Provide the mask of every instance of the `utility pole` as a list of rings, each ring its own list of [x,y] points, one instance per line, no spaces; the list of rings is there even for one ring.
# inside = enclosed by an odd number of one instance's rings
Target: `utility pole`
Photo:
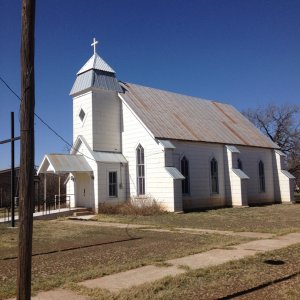
[[[21,99],[20,122],[21,141],[20,152],[20,180],[19,203],[19,247],[18,256],[17,279],[17,300],[30,300],[31,296],[31,277],[32,255],[32,238],[33,216],[34,182],[34,116],[35,96],[34,73],[34,39],[35,17],[35,0],[22,0],[22,25],[21,48]]]

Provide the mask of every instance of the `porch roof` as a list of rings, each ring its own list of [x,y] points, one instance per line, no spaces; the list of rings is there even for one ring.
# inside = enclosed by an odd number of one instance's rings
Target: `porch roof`
[[[84,157],[85,156],[80,155],[64,154],[49,154],[44,156],[44,158],[37,172],[38,174],[43,173],[58,173],[91,172],[93,171],[91,167],[89,165]]]

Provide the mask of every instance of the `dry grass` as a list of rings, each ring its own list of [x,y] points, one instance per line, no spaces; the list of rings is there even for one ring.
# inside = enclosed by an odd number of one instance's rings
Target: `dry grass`
[[[232,299],[236,297],[238,299],[288,299],[293,300],[300,299],[300,244],[286,248],[257,255],[253,257],[227,263],[219,266],[191,271],[175,277],[168,277],[150,284],[145,284],[141,286],[122,291],[118,294],[113,294],[107,291],[99,289],[89,289],[75,285],[68,286],[78,292],[84,295],[88,295],[91,299],[131,300],[129,299],[153,300],[172,300],[187,299],[192,300],[205,299]],[[268,264],[267,261],[275,261],[283,262],[283,264]]]
[[[258,207],[236,208],[227,208],[180,214],[166,213],[161,215],[147,216],[140,216],[108,215],[100,214],[95,217],[96,220],[101,221],[142,224],[147,225],[154,225],[162,227],[184,227],[208,229],[238,231],[262,232],[280,234],[298,231],[300,230],[300,223],[299,219],[300,211],[300,205],[298,204],[284,205],[280,204],[278,205],[262,206]]]
[[[150,197],[146,197],[144,198],[140,198],[137,200],[133,198],[127,201],[122,203],[117,204],[101,203],[97,211],[101,214],[119,215],[142,216],[146,216],[161,215],[166,213],[162,206],[154,199]]]
[[[215,248],[228,246],[250,240],[245,238],[209,234],[197,235],[174,233],[143,231],[135,229],[105,228],[91,225],[72,224],[56,221],[34,221],[33,248],[33,254],[49,252],[54,253],[33,256],[32,271],[33,275],[32,286],[34,292],[52,289],[63,285],[131,269],[150,264],[160,263],[166,260],[209,250]],[[16,283],[16,259],[4,259],[16,257],[17,249],[17,230],[11,230],[1,223],[0,228],[0,300],[14,296]]]

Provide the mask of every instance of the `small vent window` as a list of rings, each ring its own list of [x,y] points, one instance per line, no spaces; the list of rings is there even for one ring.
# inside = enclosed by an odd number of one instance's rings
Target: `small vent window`
[[[79,115],[80,120],[81,118],[82,123],[84,119],[86,114],[85,113],[83,110],[84,109],[81,109]]]

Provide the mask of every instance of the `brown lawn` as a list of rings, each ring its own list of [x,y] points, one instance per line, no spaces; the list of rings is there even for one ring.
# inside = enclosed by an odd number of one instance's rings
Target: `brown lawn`
[[[214,248],[220,248],[243,242],[250,239],[238,237],[230,237],[222,235],[210,234],[194,235],[190,234],[157,232],[115,228],[104,228],[97,226],[82,225],[56,221],[34,221],[33,260],[33,291],[46,290],[61,286],[67,283],[77,282],[150,264],[162,262],[168,259],[179,257],[204,251]],[[17,230],[9,228],[1,223],[0,228],[0,300],[15,295],[16,278]]]
[[[261,232],[281,234],[299,231],[300,229],[300,204],[279,204],[277,205],[273,205],[257,207],[235,208],[227,208],[180,214],[166,213],[161,215],[149,216],[135,216],[107,215],[99,214],[95,219],[99,221],[113,222],[132,223],[150,225],[154,225],[164,227],[184,227],[208,229],[238,231],[246,231]]]

